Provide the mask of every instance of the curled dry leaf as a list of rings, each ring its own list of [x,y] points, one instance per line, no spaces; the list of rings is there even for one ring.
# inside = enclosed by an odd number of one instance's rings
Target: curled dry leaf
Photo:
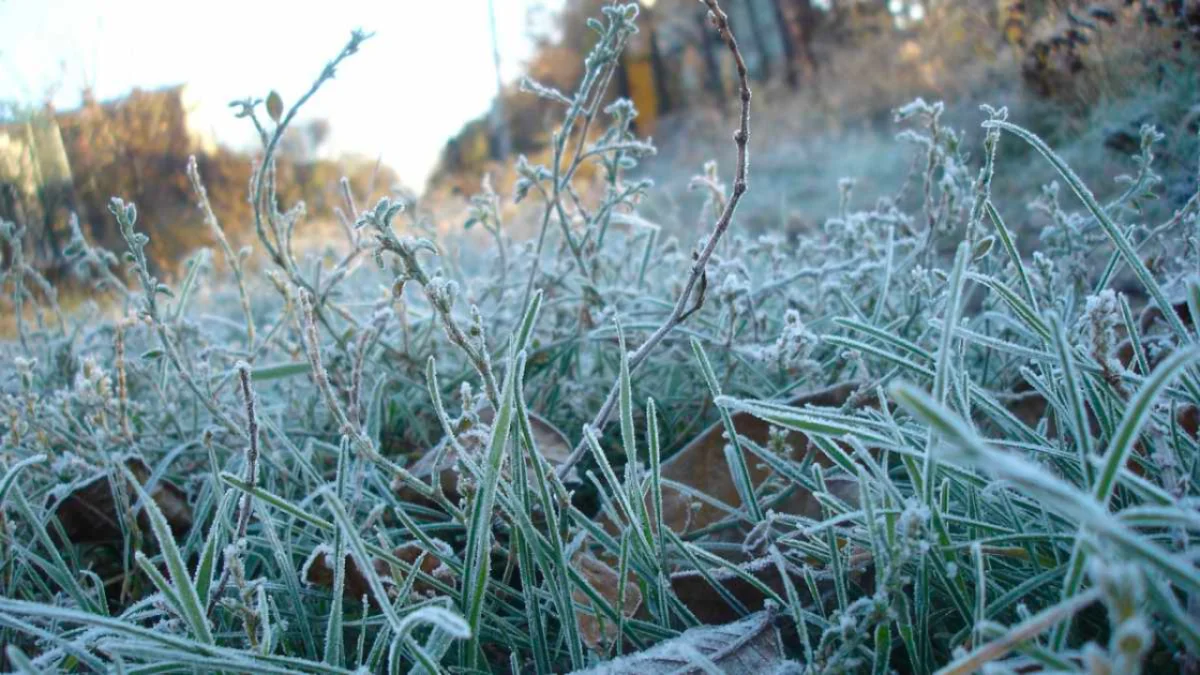
[[[334,552],[331,546],[323,545],[315,548],[302,567],[301,576],[306,583],[332,590],[334,584]],[[343,595],[346,599],[358,601],[366,594],[373,605],[377,602],[371,592],[365,574],[352,555],[346,552]],[[431,553],[421,557],[426,550],[416,542],[411,542],[393,549],[393,556],[410,564],[416,564],[419,558],[421,571],[432,576],[437,575],[442,564],[440,559]],[[370,562],[391,596],[398,590],[391,573],[391,567],[386,561],[376,558]],[[413,593],[425,593],[434,590],[428,583],[418,579],[413,584]]]
[[[786,663],[782,642],[776,624],[776,611],[768,610],[748,616],[740,621],[723,625],[697,627],[647,650],[612,660],[580,673],[595,675],[657,675],[669,673],[690,675],[710,672],[713,666],[723,673],[765,673],[778,672]]]
[[[708,579],[697,570],[680,571],[671,575],[670,582],[673,592],[701,622],[712,625],[740,619],[739,610],[724,599],[712,583],[719,584],[723,591],[734,598],[747,610],[753,612],[764,608],[768,596],[744,576],[749,576],[769,588],[779,597],[786,597],[786,588],[781,570],[768,555],[736,566],[737,573],[727,568],[713,567],[705,570]],[[824,570],[811,570],[812,575],[817,581],[818,597],[812,597],[800,566],[789,559],[786,563],[786,572],[805,607],[831,607],[835,601],[831,572]],[[866,586],[872,583],[872,557],[867,549],[854,549],[843,558],[843,568],[850,582]]]
[[[60,522],[69,542],[74,544],[112,542],[122,539],[121,521],[124,516],[118,509],[115,489],[124,489],[127,508],[136,508],[137,497],[132,487],[120,476],[114,476],[109,472],[101,472],[74,486],[63,497],[51,497],[49,507]],[[167,521],[176,537],[186,534],[193,524],[193,513],[185,492],[172,482],[161,478],[149,484],[153,471],[143,459],[131,456],[123,460],[126,467],[147,490]],[[144,509],[139,509],[136,515],[138,526],[147,532],[151,526]]]
[[[417,460],[410,469],[411,473],[422,480],[429,481],[436,475],[444,495],[453,501],[461,497],[458,485],[459,472],[456,466],[458,460],[457,452],[444,438],[440,443]],[[555,468],[564,462],[571,453],[572,447],[565,434],[548,421],[533,413],[529,413],[530,423],[538,452]],[[469,456],[476,458],[482,457],[487,448],[488,433],[470,433],[470,429],[460,430],[459,443]],[[427,501],[408,486],[401,485],[398,489],[399,496],[408,501],[422,503]],[[494,412],[490,406],[482,409],[477,413],[481,424],[490,425],[494,417]],[[564,480],[569,483],[579,481],[573,470]],[[529,472],[531,481],[534,475]]]
[[[1058,415],[1051,415],[1047,418],[1049,404],[1039,391],[1025,379],[1020,379],[1013,386],[1006,405],[1007,410],[1027,426],[1035,428],[1046,418],[1045,436],[1053,440],[1060,435]],[[1151,369],[1155,368],[1175,350],[1175,340],[1166,333],[1166,317],[1156,305],[1147,305],[1139,316],[1138,329],[1144,358]],[[1120,341],[1113,355],[1120,367],[1126,370],[1140,370],[1134,344],[1124,325],[1117,325],[1113,331]],[[1175,420],[1181,432],[1194,439],[1200,438],[1200,408],[1192,404],[1183,404],[1175,410]],[[1135,475],[1146,476],[1144,464],[1149,459],[1146,447],[1140,440],[1134,446],[1134,453],[1129,459],[1126,466]],[[1123,399],[1132,393],[1125,387],[1115,366],[1105,366],[1105,378]],[[1103,432],[1090,400],[1085,397],[1083,402],[1089,431],[1095,437]],[[1172,305],[1173,311],[1185,326],[1192,327],[1191,313],[1186,302],[1177,302]]]
[[[581,636],[586,646],[597,653],[604,653],[617,637],[618,627],[606,616],[596,609],[587,594],[577,588],[572,593],[573,603],[592,609],[592,613],[576,608],[575,613]],[[618,606],[620,590],[618,572],[609,565],[589,553],[581,551],[572,558],[571,565],[586,580],[588,584],[614,608]],[[637,584],[628,578],[624,582],[624,602],[620,609],[626,617],[632,617],[641,605],[642,596]]]
[[[301,574],[304,581],[311,585],[331,589],[334,585],[334,552],[331,546],[321,545],[314,549],[302,567]],[[343,584],[343,596],[349,600],[359,601],[364,595],[370,597],[371,591],[364,572],[352,555],[345,553],[345,576]],[[382,561],[375,559],[372,564],[386,587],[394,586],[388,573],[388,565]]]
[[[681,535],[715,524],[728,516],[726,510],[695,499],[670,483],[682,485],[731,507],[736,507],[741,501],[725,458],[724,449],[727,444],[722,423],[717,422],[706,429],[662,465],[663,491],[663,520],[672,530]],[[858,382],[849,382],[794,397],[786,402],[790,406],[840,407],[862,384]],[[781,502],[772,507],[776,512],[813,518],[820,518],[820,504],[809,491],[797,487]],[[771,425],[747,413],[739,412],[731,417],[737,433],[764,447],[768,442]],[[797,432],[788,432],[786,442],[796,453],[792,460],[801,460],[808,451],[814,453],[812,461],[826,467],[832,463],[821,452],[809,446],[806,436]],[[751,453],[743,451],[752,484],[758,488],[773,472]],[[705,538],[711,541],[742,542],[745,532],[730,528]],[[841,489],[843,498],[856,499],[857,489],[850,480],[850,489]],[[615,534],[621,528],[603,516],[602,523],[607,531]],[[647,495],[647,510],[652,506]]]

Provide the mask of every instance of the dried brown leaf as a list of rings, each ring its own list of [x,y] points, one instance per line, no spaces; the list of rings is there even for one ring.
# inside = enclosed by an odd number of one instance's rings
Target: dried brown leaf
[[[594,668],[577,672],[595,675],[658,675],[667,673],[688,674],[710,672],[712,666],[725,673],[759,673],[776,672],[786,661],[774,611],[768,610],[751,615],[739,621],[722,625],[697,627],[650,649],[600,664]]]
[[[586,646],[593,651],[604,653],[617,637],[618,627],[607,617],[594,608],[591,599],[582,590],[576,589],[572,593],[572,600],[581,606],[593,608],[592,614],[578,609],[575,613],[581,635]],[[617,607],[620,592],[618,572],[609,565],[588,553],[581,551],[572,558],[571,565],[587,581],[589,585],[613,607]],[[642,597],[638,585],[627,577],[624,590],[624,603],[621,611],[627,617],[632,617],[641,605]]]
[[[311,585],[331,589],[334,585],[334,553],[331,547],[325,545],[315,548],[302,568],[301,574],[305,582]],[[363,571],[353,557],[347,552],[345,560],[345,577],[343,587],[343,596],[348,599],[358,601],[366,594],[374,605],[375,600]],[[393,549],[393,555],[401,560],[414,565],[426,550],[417,542],[410,542]],[[376,558],[371,560],[373,567],[390,594],[395,591],[395,584],[391,575],[390,566],[387,562]],[[420,568],[425,574],[434,575],[441,565],[441,560],[431,552],[421,560]],[[413,583],[413,593],[424,593],[433,590],[426,582],[418,580]]]
[[[134,508],[137,502],[136,494],[123,478],[111,476],[107,471],[95,475],[77,485],[65,495],[49,504],[71,543],[96,543],[117,541],[122,538],[121,519],[124,514],[118,513],[117,501],[114,497],[114,485],[123,486],[129,508]],[[193,513],[185,492],[172,482],[163,479],[147,484],[152,474],[151,468],[140,457],[129,457],[124,460],[125,465],[148,491],[155,503],[162,512],[175,535],[180,536],[188,532],[193,524]],[[142,509],[137,512],[137,525],[147,532],[150,526],[146,512]]]
[[[437,475],[443,494],[453,501],[461,497],[458,485],[459,472],[456,467],[458,460],[457,451],[444,439],[439,446],[425,453],[410,467],[410,472],[420,479],[428,481]],[[530,423],[538,451],[554,468],[564,462],[571,453],[572,447],[565,434],[548,421],[533,413],[529,413]],[[459,442],[468,455],[476,458],[486,451],[487,435],[464,434],[459,436]],[[419,503],[427,501],[408,486],[399,486],[398,493],[402,499]],[[478,412],[479,421],[490,425],[495,413],[489,406]],[[573,473],[566,480],[571,483]],[[534,475],[530,472],[531,481]]]
[[[302,568],[303,581],[311,585],[331,589],[334,585],[334,552],[328,545],[315,548]],[[361,599],[364,595],[370,597],[371,593],[365,574],[352,555],[345,553],[345,576],[343,586],[343,596],[347,599],[356,601]],[[391,580],[387,575],[387,565],[381,561],[373,560],[372,563],[376,571],[386,583]]]
[[[722,423],[717,422],[706,429],[662,465],[661,474],[664,480],[684,485],[729,506],[738,506],[740,499],[725,458],[724,448],[727,443]],[[716,506],[698,501],[671,485],[663,484],[663,521],[676,533],[685,534],[724,520],[728,514]],[[836,407],[843,405],[861,384],[857,382],[849,382],[794,397],[785,403],[792,406]],[[776,512],[816,518],[820,515],[819,502],[806,490],[797,488],[782,502],[773,507]],[[737,432],[762,446],[767,445],[771,426],[766,422],[747,413],[736,413],[731,417]],[[801,460],[808,451],[814,453],[813,462],[827,467],[831,463],[824,454],[809,446],[806,436],[797,432],[788,432],[786,443],[798,453],[792,459]],[[773,472],[753,454],[743,451],[752,484],[758,488]],[[714,533],[707,539],[717,541],[741,541],[745,534],[731,527],[728,531]],[[601,521],[608,532],[615,533],[620,527],[604,517]],[[647,496],[647,510],[652,507]]]

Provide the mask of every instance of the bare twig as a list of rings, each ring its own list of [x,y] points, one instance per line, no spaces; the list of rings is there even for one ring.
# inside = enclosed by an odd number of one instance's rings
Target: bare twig
[[[248,443],[245,458],[245,483],[253,488],[257,482],[259,449],[258,444],[258,424],[256,408],[256,399],[252,388],[250,366],[243,361],[237,364],[236,369],[238,373],[247,422]],[[234,542],[238,541],[246,536],[253,505],[253,495],[248,490],[242,497]],[[211,612],[213,606],[228,584],[233,566],[227,563],[213,593],[210,594],[207,611]]]
[[[247,427],[248,443],[246,453],[245,480],[247,484],[253,486],[256,482],[259,451],[258,444],[258,423],[256,409],[256,400],[251,384],[251,374],[249,365],[244,362],[239,362],[237,368],[247,420]],[[239,539],[245,536],[247,531],[252,504],[252,496],[248,491],[243,497],[236,535]]]
[[[1101,590],[1092,589],[1051,607],[1010,628],[1008,632],[994,641],[981,645],[972,652],[939,670],[939,675],[955,675],[975,672],[987,664],[1002,658],[1020,645],[1042,633],[1064,618],[1075,614],[1101,597]]]
[[[300,274],[292,249],[292,230],[303,213],[303,201],[285,214],[277,210],[276,155],[282,136],[298,112],[325,82],[335,77],[337,67],[347,58],[357,52],[362,43],[374,34],[354,29],[349,40],[336,57],[327,63],[310,87],[277,121],[274,131],[269,133],[257,117],[255,109],[260,102],[254,99],[232,102],[231,106],[239,109],[237,116],[249,118],[258,132],[264,147],[263,158],[252,175],[250,191],[255,231],[269,257],[289,278],[292,284],[313,294],[317,300],[314,310],[316,316],[342,350],[347,346],[342,334],[330,322],[324,310],[324,305],[329,289],[323,293]],[[342,263],[347,266],[357,254],[356,246]],[[274,237],[268,236],[268,228]]]
[[[355,226],[370,225],[375,232],[376,245],[379,250],[390,252],[399,258],[403,266],[404,278],[416,282],[439,317],[448,337],[453,344],[462,350],[481,378],[489,401],[497,410],[499,405],[499,389],[486,345],[485,331],[476,309],[472,307],[472,323],[465,332],[454,316],[452,309],[454,298],[452,286],[439,276],[430,277],[417,257],[417,251],[426,250],[437,254],[437,248],[430,242],[409,237],[396,237],[391,225],[393,219],[403,206],[384,197],[374,209],[364,212]]]
[[[125,354],[125,331],[128,323],[124,319],[116,323],[114,341],[115,365],[117,380],[117,389],[119,421],[122,438],[128,441],[132,440],[133,436],[129,422],[128,407],[128,393]]]
[[[746,65],[729,24],[729,19],[716,0],[703,0],[709,9],[712,22],[732,53],[737,67],[740,97],[740,125],[734,135],[737,152],[737,162],[732,194],[716,223],[702,250],[694,257],[689,276],[671,312],[663,323],[628,359],[631,371],[637,368],[657,345],[677,326],[698,309],[703,300],[702,290],[696,302],[691,299],[698,284],[703,290],[706,266],[720,240],[728,229],[741,198],[747,189],[747,175],[749,128],[749,111],[751,98]],[[590,426],[599,434],[615,407],[619,396],[619,382],[615,382],[607,397]],[[568,457],[557,469],[558,477],[565,477],[586,452],[587,446],[582,439]]]
[[[205,219],[218,243],[234,275],[238,288],[240,301],[246,325],[247,335],[247,344],[252,350],[255,340],[255,327],[249,299],[244,279],[241,257],[234,252],[212,208],[207,191],[200,176],[196,157],[193,155],[188,158],[187,172]]]

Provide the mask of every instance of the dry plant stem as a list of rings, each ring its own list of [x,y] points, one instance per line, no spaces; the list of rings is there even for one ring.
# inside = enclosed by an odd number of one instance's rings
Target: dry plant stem
[[[13,262],[11,272],[6,275],[0,275],[0,287],[7,276],[11,280],[12,288],[13,314],[20,344],[23,351],[27,356],[30,352],[24,322],[24,301],[26,294],[24,286],[24,271],[23,242],[25,227],[11,230],[0,230],[8,242],[11,251],[10,255]],[[0,223],[3,227],[8,228],[8,223]]]
[[[27,263],[21,265],[21,271],[25,279],[37,287],[42,296],[45,303],[49,306],[57,321],[60,334],[65,335],[66,331],[65,319],[57,300],[57,291],[43,275]],[[28,296],[33,300],[32,293]]]
[[[212,231],[234,275],[238,288],[240,301],[246,324],[247,336],[247,345],[252,348],[255,340],[255,327],[249,299],[245,284],[241,259],[233,250],[211,206],[207,191],[201,179],[196,158],[193,154],[188,160],[187,171],[190,181],[199,201],[199,207],[203,213],[206,222]]]
[[[457,518],[461,518],[461,511],[446,499],[437,499],[432,488],[424,484],[410,472],[384,457],[379,453],[371,439],[362,431],[361,427],[352,422],[341,404],[325,369],[320,353],[320,342],[315,322],[312,295],[306,291],[300,291],[301,315],[299,319],[302,339],[316,385],[339,428],[339,432],[348,438],[363,459],[379,466],[388,473],[414,488],[422,496],[433,498]]]
[[[353,224],[359,218],[360,212],[355,203],[348,178],[343,176],[339,183],[341,195],[345,203],[346,212],[335,207],[334,211],[344,229],[350,249],[334,268],[329,281],[321,291],[318,305],[324,305],[335,286],[347,278],[351,265],[365,249],[360,244],[360,238]]]
[[[257,481],[259,449],[258,444],[259,431],[256,410],[256,400],[251,384],[250,366],[242,361],[237,366],[239,381],[247,419],[248,442],[245,460],[245,483],[251,487],[255,486]],[[246,492],[242,497],[236,531],[235,542],[246,536],[253,507],[253,498],[251,492]],[[227,564],[219,581],[210,597],[210,604],[207,610],[211,611],[212,605],[221,595],[228,583],[231,569]]]
[[[263,224],[265,212],[267,222],[274,229],[278,228],[274,213],[274,155],[284,132],[301,107],[312,97],[324,82],[333,77],[337,66],[346,58],[355,53],[363,41],[371,35],[355,30],[349,41],[339,54],[325,66],[321,74],[306,92],[291,107],[280,121],[266,143],[262,164],[255,174],[252,187],[256,231],[274,261],[286,270],[290,270],[289,266],[290,250],[283,249],[284,242],[277,236],[275,245],[267,238]],[[267,134],[255,116],[251,116],[262,137],[267,139]],[[263,179],[269,175],[269,181]]]
[[[486,395],[494,409],[499,409],[500,402],[498,385],[489,357],[485,350],[477,349],[471,342],[454,317],[451,308],[443,303],[435,302],[429,296],[430,279],[417,260],[414,252],[409,250],[389,234],[379,236],[379,243],[382,248],[400,257],[407,273],[415,281],[430,300],[430,304],[439,317],[449,340],[465,354],[482,379]]]
[[[299,110],[319,89],[325,82],[334,77],[338,65],[346,58],[356,53],[360,45],[372,35],[356,29],[347,43],[335,58],[326,64],[320,75],[278,122],[273,133],[268,133],[254,113],[255,102],[246,102],[241,104],[256,128],[264,145],[264,158],[252,177],[251,187],[255,229],[269,256],[288,276],[293,284],[316,295],[318,290],[302,277],[297,268],[291,248],[291,230],[295,223],[291,214],[281,214],[277,211],[275,154],[283,134]],[[321,292],[314,310],[317,318],[342,349],[346,347],[345,340],[329,321],[323,310],[326,294]],[[274,233],[274,243],[268,236],[264,224]],[[280,216],[289,222],[280,224]]]
[[[730,27],[728,17],[721,9],[717,0],[704,0],[713,18],[717,30],[732,53],[737,67],[740,97],[740,125],[734,136],[737,152],[737,162],[732,194],[715,225],[704,247],[694,259],[689,276],[671,312],[663,323],[629,358],[630,371],[635,370],[670,332],[687,318],[703,301],[704,278],[706,266],[720,240],[728,229],[741,198],[747,189],[747,175],[749,128],[749,112],[751,96],[746,65]],[[614,382],[606,399],[590,425],[599,434],[608,420],[619,399],[619,382]],[[556,471],[560,478],[564,478],[587,451],[587,443],[582,439]],[[689,307],[695,290],[700,290],[694,307]]]
[[[258,423],[256,411],[256,400],[251,384],[251,375],[249,365],[242,361],[237,367],[241,391],[246,413],[248,442],[246,453],[245,480],[247,484],[253,486],[256,482],[259,451],[258,444]],[[247,492],[243,497],[238,523],[237,534],[239,539],[246,535],[250,516],[252,509],[252,496]]]
[[[132,434],[129,422],[128,411],[128,397],[127,378],[125,358],[125,337],[126,321],[119,321],[116,326],[114,342],[115,360],[117,379],[118,409],[121,436],[127,440],[132,440]]]
[[[375,337],[375,329],[373,328],[362,332],[357,340],[354,352],[350,392],[350,400],[348,408],[348,416],[353,424],[361,426],[362,422],[362,405],[363,375],[367,353],[369,352]]]
[[[972,653],[938,671],[937,675],[966,675],[977,671],[987,664],[1005,656],[1022,643],[1027,641],[1046,631],[1056,623],[1066,617],[1072,616],[1099,599],[1102,591],[1094,588],[1046,610],[1013,627],[1002,637],[979,647]]]
[[[171,364],[180,375],[180,378],[201,403],[220,424],[237,437],[245,438],[245,431],[208,396],[201,389],[191,372],[186,367],[174,341],[170,337],[166,327],[155,315],[152,319],[156,333]]]
[[[182,381],[214,418],[218,422],[235,436],[244,438],[245,431],[227,414],[219,407],[214,399],[202,390],[191,371],[187,367],[158,310],[156,299],[159,285],[157,280],[150,275],[142,246],[148,239],[143,240],[139,245],[131,238],[136,236],[134,229],[136,214],[131,204],[128,210],[121,200],[115,199],[109,209],[116,217],[124,235],[128,240],[136,274],[142,287],[145,305],[143,316],[158,337],[169,362],[178,372]]]
[[[522,298],[521,309],[527,308],[540,267],[540,260],[550,219],[557,215],[566,243],[585,279],[592,283],[592,276],[582,256],[583,243],[575,241],[570,229],[570,221],[561,202],[563,190],[570,191],[570,185],[575,173],[585,158],[584,152],[588,134],[616,70],[616,61],[605,68],[597,77],[584,82],[577,96],[577,100],[571,104],[562,128],[555,134],[552,177],[553,187],[551,194],[539,182],[537,188],[546,203],[532,265]],[[575,124],[581,113],[583,117],[575,152],[564,174],[562,164],[570,141],[575,132]],[[587,103],[578,103],[580,98]]]

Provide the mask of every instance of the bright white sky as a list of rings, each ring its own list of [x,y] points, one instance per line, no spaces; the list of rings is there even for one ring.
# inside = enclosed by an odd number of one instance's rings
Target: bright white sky
[[[187,82],[204,104],[197,114],[222,143],[244,148],[252,137],[247,121],[234,119],[226,103],[248,96],[262,97],[275,88],[288,104],[304,92],[329,58],[336,54],[356,26],[377,33],[308,104],[299,118],[326,117],[333,127],[325,153],[353,152],[384,159],[411,188],[422,189],[445,141],[467,121],[485,112],[496,89],[486,0],[339,0],[319,2],[267,0],[206,0],[200,3],[171,0],[0,0],[0,99],[38,105],[50,95],[61,110],[78,106],[81,87],[90,81],[101,100],[121,96],[135,86],[150,88]],[[558,7],[561,0],[494,0],[504,79],[515,79],[530,50],[526,29],[527,11],[536,5]]]

